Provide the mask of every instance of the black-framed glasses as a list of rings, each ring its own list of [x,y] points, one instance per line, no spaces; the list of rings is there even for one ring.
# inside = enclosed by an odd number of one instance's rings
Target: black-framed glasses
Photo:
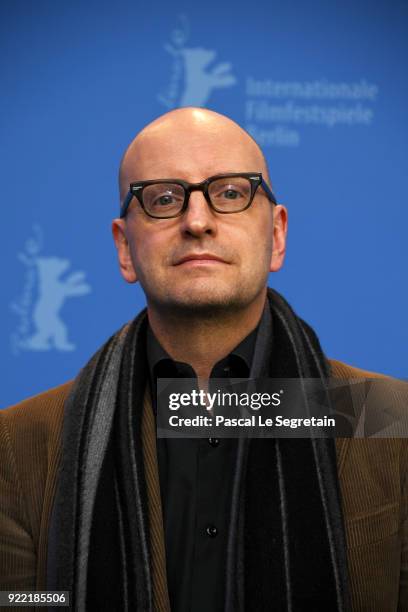
[[[166,179],[139,181],[130,183],[130,189],[121,206],[120,217],[124,218],[134,195],[136,197],[145,213],[152,218],[166,219],[180,216],[187,210],[190,194],[194,191],[201,191],[210,207],[215,211],[222,214],[230,214],[244,211],[251,206],[258,187],[262,187],[267,197],[272,203],[277,204],[274,194],[263,178],[261,173],[237,173],[221,174],[210,177],[199,183],[191,183],[178,179]]]

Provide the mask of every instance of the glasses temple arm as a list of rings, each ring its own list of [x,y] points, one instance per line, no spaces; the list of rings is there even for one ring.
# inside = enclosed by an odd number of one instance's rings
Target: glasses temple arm
[[[263,189],[267,195],[270,200],[275,204],[277,204],[277,202],[276,198],[274,194],[267,184],[265,180],[262,177],[261,181],[261,185]]]
[[[120,211],[120,217],[123,218],[126,214],[128,207],[132,199],[134,194],[133,195],[132,191],[129,191],[124,200],[121,206]]]

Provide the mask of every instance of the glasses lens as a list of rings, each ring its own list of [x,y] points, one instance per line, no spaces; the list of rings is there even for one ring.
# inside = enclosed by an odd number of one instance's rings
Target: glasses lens
[[[244,209],[249,203],[251,195],[251,183],[246,177],[228,177],[216,179],[210,183],[208,191],[211,202],[215,209],[221,212],[237,212]]]
[[[145,186],[143,190],[143,203],[148,214],[158,218],[165,218],[177,215],[181,211],[184,201],[184,188],[180,185],[169,183],[156,183]]]

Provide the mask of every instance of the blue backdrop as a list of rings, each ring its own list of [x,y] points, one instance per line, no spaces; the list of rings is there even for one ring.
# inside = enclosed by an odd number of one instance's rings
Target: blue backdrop
[[[407,106],[408,8],[405,2],[346,0],[340,4],[326,0],[221,4],[212,0],[194,6],[189,2],[156,3],[4,0],[1,4],[2,124],[1,152],[2,240],[1,363],[3,372],[1,403],[2,407],[73,377],[103,341],[145,305],[141,288],[128,285],[120,278],[109,224],[118,211],[117,170],[122,152],[139,129],[164,111],[183,105],[204,106],[226,114],[249,130],[265,150],[276,195],[289,209],[288,253],[284,270],[270,277],[270,284],[283,292],[298,313],[314,326],[328,355],[358,366],[404,378],[408,376],[407,285]]]

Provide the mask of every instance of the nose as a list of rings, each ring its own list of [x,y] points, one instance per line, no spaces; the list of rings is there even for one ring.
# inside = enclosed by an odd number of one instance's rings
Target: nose
[[[190,197],[187,209],[181,218],[181,230],[184,235],[187,236],[199,237],[205,235],[216,235],[217,224],[216,213],[210,207],[203,193],[199,191],[195,191],[190,194]]]

